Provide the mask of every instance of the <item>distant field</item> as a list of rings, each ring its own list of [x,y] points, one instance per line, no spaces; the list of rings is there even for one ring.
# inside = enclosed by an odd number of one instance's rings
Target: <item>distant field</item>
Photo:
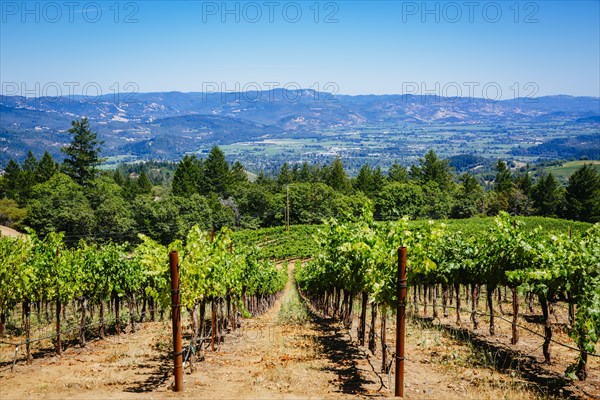
[[[558,167],[551,167],[546,169],[547,172],[550,172],[557,177],[567,180],[575,171],[585,164],[592,164],[600,174],[600,160],[580,160],[578,161],[574,161],[568,162]]]

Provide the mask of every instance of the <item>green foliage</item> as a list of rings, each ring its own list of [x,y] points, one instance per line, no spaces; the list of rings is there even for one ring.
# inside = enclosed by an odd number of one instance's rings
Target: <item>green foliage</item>
[[[181,197],[189,197],[194,194],[198,193],[199,189],[202,185],[202,170],[203,166],[200,160],[193,156],[186,155],[180,162],[174,174],[172,185],[172,191],[173,195]]]
[[[409,179],[407,170],[404,167],[397,163],[394,163],[390,168],[388,172],[388,180],[391,182],[406,183]]]
[[[58,172],[58,164],[54,160],[52,156],[46,151],[42,157],[37,165],[36,172],[35,174],[37,183],[43,183],[49,180],[54,174]]]
[[[316,249],[315,243],[310,238],[319,230],[319,225],[291,225],[288,233],[283,226],[269,228],[240,230],[232,233],[232,237],[235,243],[244,243],[248,246],[256,247],[261,257],[271,259],[303,258],[312,257]]]
[[[72,126],[68,131],[73,137],[72,142],[68,146],[61,149],[66,155],[64,162],[64,167],[65,173],[71,177],[76,182],[81,185],[87,185],[95,176],[97,172],[97,167],[102,160],[99,155],[102,142],[97,139],[97,134],[91,130],[89,122],[86,117],[84,119],[72,121]]]
[[[330,187],[321,183],[297,183],[289,186],[290,220],[292,224],[308,224],[321,222],[323,219],[334,215],[334,206],[333,199],[335,195],[335,191]],[[285,208],[285,194],[280,194],[278,202],[281,208]]]
[[[349,190],[350,184],[342,162],[339,158],[336,158],[329,169],[325,175],[325,180],[328,185],[335,190],[341,192],[345,192]]]
[[[80,241],[75,247],[69,248],[64,244],[64,235],[52,232],[41,240],[31,229],[23,239],[0,238],[0,311],[11,309],[20,301],[47,301],[59,299],[65,304],[74,299],[85,299],[97,301],[118,297],[130,297],[135,294],[143,293],[153,298],[157,304],[167,307],[170,303],[169,259],[166,247],[143,235],[139,237],[141,243],[130,253],[126,244],[120,245],[109,242],[101,246]],[[209,233],[194,226],[187,235],[184,245],[180,241],[170,244],[169,249],[179,249],[182,304],[191,309],[200,300],[228,296],[237,301],[244,295],[272,295],[282,290],[287,282],[287,270],[278,270],[274,263],[261,258],[253,247],[245,247],[240,244],[232,245],[231,232],[224,228],[211,243]]]
[[[494,190],[501,193],[504,192],[509,192],[513,187],[513,182],[511,173],[506,163],[502,160],[498,160],[496,167],[496,171],[497,171],[494,183]]]
[[[483,189],[479,184],[474,176],[468,173],[461,175],[460,180],[461,184],[458,191],[457,201],[452,205],[452,218],[469,218],[480,214],[481,212],[484,199],[484,193]]]
[[[532,189],[532,196],[536,214],[552,217],[558,216],[563,205],[564,197],[564,190],[552,173],[550,173],[541,177]]]
[[[203,180],[204,186],[204,190],[201,194],[215,193],[218,195],[226,195],[230,187],[231,179],[228,162],[226,161],[223,153],[218,146],[214,146],[211,150],[204,164],[204,175]]]
[[[439,159],[435,151],[431,150],[425,154],[424,158],[419,158],[419,165],[411,169],[411,174],[413,179],[424,185],[428,183],[433,182],[437,184],[441,191],[447,191],[452,189],[453,182],[448,160]]]
[[[416,218],[421,216],[422,211],[425,201],[424,193],[421,186],[411,183],[390,183],[383,188],[376,202],[377,216],[384,219],[396,219],[406,215],[412,218]]]
[[[572,219],[589,222],[595,222],[600,221],[600,209],[598,206],[600,203],[600,174],[592,165],[586,164],[573,173],[569,179],[569,183],[566,192],[567,211],[566,216]]]
[[[476,284],[494,288],[498,286],[519,287],[552,301],[567,294],[577,305],[576,320],[569,333],[582,352],[594,352],[600,330],[600,311],[597,306],[600,299],[600,223],[583,232],[557,234],[540,226],[531,227],[536,220],[529,220],[529,228],[523,220],[516,220],[503,211],[493,220],[493,225],[487,229],[472,229],[466,233],[460,230],[461,226],[468,227],[469,220],[456,221],[452,230],[444,223],[411,223],[406,219],[384,224],[375,224],[368,212],[362,219],[353,223],[328,220],[314,237],[317,247],[312,260],[295,272],[299,287],[312,294],[330,293],[335,289],[353,293],[367,291],[376,302],[389,306],[395,305],[397,254],[397,246],[406,246],[408,251],[408,285],[457,284]],[[579,360],[579,366],[584,365],[585,358]]]
[[[277,184],[281,187],[283,187],[286,185],[290,184],[293,180],[293,175],[288,163],[284,162],[279,172],[277,180]]]
[[[50,232],[69,232],[69,241],[76,241],[81,237],[88,237],[95,225],[95,215],[82,188],[66,175],[58,173],[45,183],[34,186],[28,205],[29,211],[24,223],[33,228],[41,235],[45,235]]]
[[[357,176],[354,181],[354,187],[366,195],[371,198],[375,197],[381,190],[385,183],[385,178],[382,173],[381,168],[372,169],[367,163],[361,167]]]
[[[5,225],[10,226],[15,225],[19,225],[20,223],[25,217],[27,213],[27,210],[19,207],[17,202],[14,200],[4,198],[6,199],[0,199],[0,225]]]
[[[152,184],[145,170],[142,170],[138,178],[137,183],[138,193],[143,194],[150,194],[150,193],[152,189]]]
[[[231,184],[234,189],[248,182],[248,176],[242,164],[237,160],[233,165],[231,169]]]

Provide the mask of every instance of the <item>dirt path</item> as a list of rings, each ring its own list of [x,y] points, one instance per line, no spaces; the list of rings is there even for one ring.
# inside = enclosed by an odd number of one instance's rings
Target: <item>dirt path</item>
[[[376,356],[367,356],[368,350],[358,347],[347,331],[330,320],[309,314],[297,294],[290,279],[283,295],[271,310],[259,317],[246,320],[235,335],[229,335],[217,352],[206,351],[205,360],[195,364],[195,372],[185,367],[184,394],[171,392],[172,364],[169,358],[171,335],[170,322],[145,323],[137,333],[93,341],[84,349],[74,347],[67,350],[61,358],[48,356],[34,361],[33,365],[17,365],[15,372],[0,372],[0,396],[1,400],[32,398],[57,399],[200,398],[213,399],[244,399],[385,397],[390,395],[386,376],[378,374],[380,362]],[[498,398],[517,399],[535,398],[534,393],[519,386],[518,377],[513,378],[477,364],[470,348],[439,331],[420,326],[409,326],[407,339],[406,382],[406,397],[424,399],[494,399]]]
[[[38,359],[31,365],[18,364],[14,372],[5,371],[0,374],[0,399],[43,398],[47,399],[144,398],[182,397],[187,398],[334,398],[356,393],[368,393],[370,385],[377,389],[375,382],[364,377],[354,358],[359,354],[348,338],[336,328],[310,321],[304,307],[301,303],[290,279],[284,293],[268,312],[256,318],[244,320],[241,329],[226,338],[225,343],[214,353],[207,350],[204,361],[195,364],[196,370],[185,369],[183,395],[171,392],[171,362],[166,356],[171,348],[170,326],[168,322],[141,324],[139,332],[90,342],[86,348],[71,347],[60,357],[55,356]]]
[[[198,366],[201,372],[188,376],[190,390],[205,398],[333,398],[363,390],[362,386],[370,384],[369,380],[363,380],[355,365],[351,361],[356,351],[348,340],[344,340],[335,329],[324,331],[320,325],[307,319],[308,315],[300,301],[290,279],[284,294],[270,311],[259,317],[248,321],[239,335],[240,340],[233,345],[226,345],[217,353],[207,353],[206,361]],[[344,353],[347,357],[338,357]]]

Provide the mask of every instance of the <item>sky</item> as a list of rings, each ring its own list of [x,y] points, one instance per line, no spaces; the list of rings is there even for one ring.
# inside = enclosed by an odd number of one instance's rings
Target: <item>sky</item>
[[[205,1],[0,1],[0,93],[33,96],[56,95],[93,95],[97,94],[172,91],[193,92],[267,90],[277,87],[292,89],[307,88],[341,94],[393,94],[410,93],[502,99],[562,94],[584,96],[600,96],[600,1],[403,1],[245,1],[241,2]]]

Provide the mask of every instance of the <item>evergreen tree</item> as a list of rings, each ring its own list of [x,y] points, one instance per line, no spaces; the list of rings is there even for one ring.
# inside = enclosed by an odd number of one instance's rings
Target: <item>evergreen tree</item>
[[[152,184],[145,170],[146,169],[143,169],[140,174],[138,178],[137,183],[138,193],[145,194],[149,194],[152,190],[153,185]]]
[[[380,167],[373,169],[367,164],[366,164],[361,167],[355,180],[354,185],[356,189],[362,191],[366,195],[371,198],[379,194],[385,184],[385,178],[382,172]]]
[[[326,183],[335,190],[340,192],[344,192],[348,191],[349,187],[349,181],[345,171],[343,165],[342,161],[337,157],[332,164],[327,174],[327,178]]]
[[[381,169],[381,167],[377,167],[373,172],[372,177],[372,195],[375,196],[381,192],[386,183],[386,179]]]
[[[72,127],[67,131],[73,136],[73,140],[68,146],[61,149],[67,156],[64,160],[64,168],[66,173],[77,183],[81,185],[87,185],[95,176],[97,171],[97,167],[102,161],[99,156],[102,142],[97,139],[97,133],[91,131],[90,124],[86,117],[84,119],[72,121]]]
[[[365,195],[370,195],[372,190],[373,173],[369,164],[364,164],[360,169],[358,174],[355,179],[354,184],[355,189],[362,191]]]
[[[464,173],[460,179],[462,186],[460,191],[462,195],[467,196],[476,195],[481,193],[482,189],[477,180],[474,176],[468,173]]]
[[[597,206],[600,202],[600,175],[593,166],[589,164],[585,164],[571,175],[566,193],[566,201],[567,207],[566,216],[572,219],[589,222],[597,222],[600,218],[600,211]]]
[[[297,182],[298,180],[299,169],[299,165],[298,164],[294,164],[291,170],[292,180],[292,182]]]
[[[515,182],[515,186],[519,189],[520,189],[522,193],[528,197],[532,195],[533,183],[530,176],[528,168],[523,174],[520,174],[516,177]]]
[[[21,167],[21,175],[19,191],[19,196],[22,202],[27,200],[30,197],[31,189],[37,182],[36,176],[36,172],[38,167],[38,162],[31,150],[27,152],[27,156]]]
[[[309,165],[306,161],[302,164],[302,166],[298,173],[297,180],[299,182],[309,182],[311,178],[311,173]]]
[[[22,165],[22,171],[26,171],[34,173],[37,169],[38,165],[38,162],[35,156],[31,150],[29,150],[26,158]]]
[[[513,187],[513,183],[511,173],[506,163],[502,160],[498,160],[496,167],[497,174],[495,178],[494,189],[496,192],[509,193]]]
[[[536,209],[536,214],[551,217],[556,217],[559,213],[560,208],[564,198],[563,189],[557,179],[551,174],[551,173],[541,177],[532,189],[532,197],[535,209]]]
[[[481,208],[483,201],[484,193],[483,189],[475,177],[468,173],[464,173],[460,178],[461,184],[457,193],[453,208],[452,209],[452,216],[455,218],[470,218],[480,213]]]
[[[234,188],[240,185],[248,182],[248,177],[244,168],[242,164],[238,161],[236,161],[233,166],[231,170],[231,184]]]
[[[119,169],[118,169],[114,171],[113,175],[113,179],[115,183],[122,187],[125,185],[125,178]]]
[[[282,187],[291,183],[292,183],[293,179],[292,171],[291,170],[288,163],[286,162],[285,161],[280,170],[277,180],[278,185]]]
[[[179,163],[174,175],[172,185],[172,191],[173,195],[183,197],[189,197],[198,192],[199,186],[201,186],[202,170],[201,162],[194,156],[186,155]]]
[[[36,179],[37,183],[43,183],[49,180],[54,174],[58,172],[58,166],[51,155],[46,151],[44,153],[37,166],[36,173]]]
[[[21,168],[17,162],[11,159],[7,164],[5,168],[5,173],[3,177],[4,192],[7,198],[15,200],[19,202],[20,191],[21,183]]]
[[[225,158],[223,153],[218,146],[214,146],[211,150],[204,164],[204,179],[206,194],[211,193],[215,193],[219,195],[225,195],[229,189],[230,181],[230,177],[229,166]]]
[[[423,185],[434,181],[442,191],[447,191],[451,189],[453,185],[452,175],[448,160],[439,159],[435,151],[431,150],[426,153],[425,157],[419,160],[419,166],[414,166],[411,170],[411,175]]]
[[[408,173],[405,167],[402,166],[396,162],[390,168],[388,172],[388,180],[391,182],[395,182],[404,183],[408,182]]]

